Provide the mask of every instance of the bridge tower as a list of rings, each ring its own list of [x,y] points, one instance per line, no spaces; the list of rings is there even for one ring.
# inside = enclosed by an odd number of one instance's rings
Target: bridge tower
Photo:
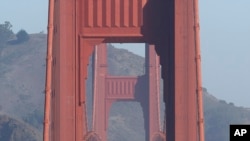
[[[201,75],[199,36],[198,0],[50,0],[48,35],[48,44],[46,82],[46,90],[44,126],[44,141],[83,141],[87,131],[85,87],[87,72],[88,59],[94,50],[94,46],[103,43],[146,43],[155,45],[155,49],[160,58],[160,62],[162,71],[161,76],[164,81],[164,98],[166,110],[166,141],[204,141]]]
[[[163,133],[160,128],[160,91],[160,69],[159,58],[156,53],[153,45],[146,45],[146,55],[145,75],[139,76],[112,76],[108,74],[107,61],[107,49],[106,44],[102,44],[95,47],[94,64],[93,72],[94,72],[93,85],[94,83],[93,92],[94,97],[93,100],[93,110],[92,129],[86,136],[86,141],[96,138],[95,140],[107,141],[107,135],[108,119],[111,106],[113,102],[126,100],[127,101],[136,101],[140,102],[143,110],[144,120],[144,126],[146,134],[146,141],[165,141],[165,137]]]

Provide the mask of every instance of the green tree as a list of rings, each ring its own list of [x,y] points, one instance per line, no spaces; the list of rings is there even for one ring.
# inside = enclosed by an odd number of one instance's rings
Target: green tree
[[[5,21],[5,22],[4,24],[0,24],[0,48],[4,46],[7,41],[14,35],[13,31],[11,30],[12,26],[10,22],[9,21]]]

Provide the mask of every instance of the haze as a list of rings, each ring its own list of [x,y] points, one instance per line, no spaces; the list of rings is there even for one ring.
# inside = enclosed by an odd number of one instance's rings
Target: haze
[[[207,88],[209,92],[218,98],[225,100],[228,102],[232,102],[237,106],[250,107],[249,99],[250,99],[249,85],[250,81],[250,29],[250,0],[241,0],[237,1],[233,0],[200,0],[200,11],[201,33],[202,62],[203,80],[203,86]],[[20,29],[24,29],[29,33],[33,33],[46,32],[47,22],[47,14],[48,0],[0,0],[0,23],[4,23],[4,21],[10,21],[13,26],[13,31],[17,33]],[[140,55],[144,55],[144,49],[136,46],[143,46],[141,45],[132,45],[124,44],[117,47],[131,46],[130,50],[135,53]]]

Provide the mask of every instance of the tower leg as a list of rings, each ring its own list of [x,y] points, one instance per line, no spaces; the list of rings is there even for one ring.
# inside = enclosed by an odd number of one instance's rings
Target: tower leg
[[[155,46],[153,45],[146,44],[146,53],[145,62],[146,66],[145,71],[146,69],[145,75],[140,78],[139,81],[140,85],[142,85],[142,86],[138,92],[139,94],[139,100],[142,106],[143,110],[144,119],[144,123],[146,135],[146,141],[165,141],[165,138],[160,128],[160,76],[160,70],[159,57],[156,53],[155,50]],[[144,88],[148,88],[145,91]]]
[[[148,114],[149,120],[149,141],[156,141],[156,139],[160,141],[164,141],[164,138],[161,133],[160,124],[161,120],[160,122],[160,71],[159,56],[156,54],[154,45],[148,45],[147,43],[146,50],[146,63],[148,64],[146,70],[146,76],[148,77],[149,89],[148,91],[149,99],[148,103],[149,107],[149,116]]]
[[[194,20],[194,0],[168,0],[168,22],[166,19],[162,22],[166,25],[163,25],[165,31],[167,35],[166,37],[162,36],[160,42],[157,46],[157,51],[160,56],[160,60],[162,67],[162,77],[164,80],[164,98],[166,105],[166,120],[167,122],[166,127],[167,141],[198,141],[199,134],[197,122],[198,122],[197,116],[198,111],[197,102],[197,74],[195,58],[196,58],[195,51],[196,43],[195,45]]]
[[[107,130],[110,104],[107,103],[106,99],[106,95],[105,80],[107,73],[107,49],[106,44],[101,44],[95,47],[94,62],[94,70],[93,68],[94,73],[93,82],[94,82],[93,93],[94,97],[93,98],[93,120],[92,125],[93,129],[92,130],[98,135],[101,140],[102,141],[106,141],[107,139]]]

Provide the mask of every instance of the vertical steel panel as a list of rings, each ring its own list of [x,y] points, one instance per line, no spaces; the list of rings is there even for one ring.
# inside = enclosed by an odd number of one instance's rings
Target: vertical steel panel
[[[122,8],[122,26],[124,27],[128,27],[129,25],[129,7],[130,9],[129,4],[129,0],[122,0],[122,4],[120,5],[124,5],[120,8]]]
[[[143,26],[143,15],[144,17],[143,13],[144,7],[146,4],[147,0],[139,0],[138,7],[139,7],[138,10],[138,26]]]
[[[113,2],[112,0],[114,7],[111,8],[115,11],[113,11],[114,13],[113,17],[114,21],[114,26],[116,27],[120,27],[121,23],[120,25],[121,20],[120,22],[121,14],[121,7],[120,0],[114,0]]]
[[[103,0],[97,0],[97,2],[95,6],[96,6],[96,13],[97,13],[95,17],[97,17],[97,21],[96,19],[97,23],[96,22],[97,27],[102,27],[103,25],[102,21],[103,17],[102,19],[103,15],[103,13],[102,6],[103,8],[102,4],[103,6]]]
[[[111,0],[104,0],[105,5],[104,3],[105,8],[102,8],[106,10],[102,13],[105,13],[104,18],[105,22],[105,26],[107,27],[111,27]]]
[[[94,18],[94,10],[93,12],[94,8],[93,0],[85,0],[85,6],[87,18],[86,16],[87,24],[88,27],[93,27],[94,23],[93,24]]]
[[[130,5],[131,9],[130,12],[131,26],[133,27],[137,27],[138,25],[138,14],[137,13],[139,8],[138,7],[138,1],[136,0],[131,0],[133,1],[129,1],[131,2],[131,7]]]

